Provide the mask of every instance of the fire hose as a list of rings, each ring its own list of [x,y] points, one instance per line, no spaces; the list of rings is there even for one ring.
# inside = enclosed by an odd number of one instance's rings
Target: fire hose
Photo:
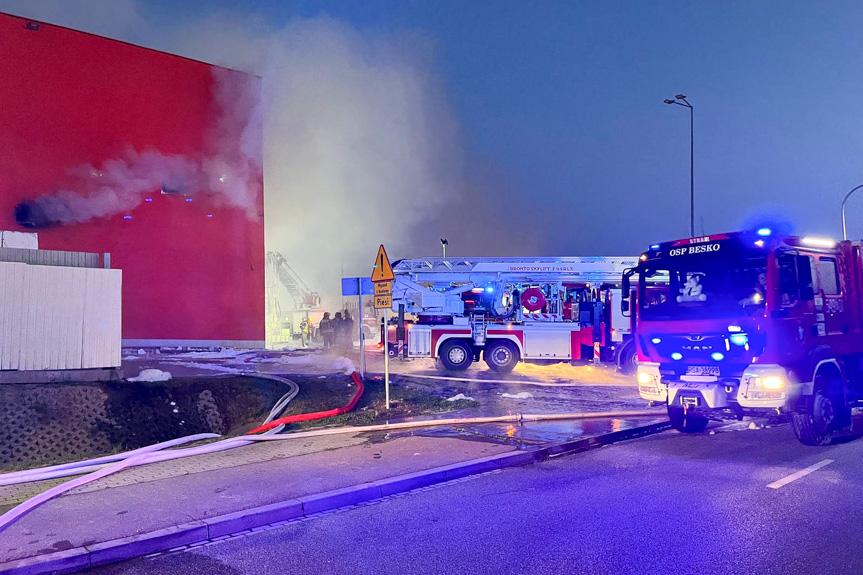
[[[364,387],[358,375],[355,371],[352,377],[358,388],[348,405],[332,410],[272,420],[300,391],[295,382],[281,378],[273,378],[289,385],[290,389],[276,404],[266,419],[267,423],[252,432],[264,431],[264,435],[246,438],[236,437],[206,445],[165,452],[157,450],[195,441],[220,437],[216,434],[200,434],[157,444],[122,454],[16,473],[0,477],[0,485],[9,485],[88,473],[61,485],[56,486],[26,501],[0,516],[0,532],[23,516],[55,497],[81,486],[127,468],[145,464],[216,452],[250,444],[259,439],[278,433],[289,420],[301,421],[328,417],[345,413],[353,409],[364,391]]]
[[[348,404],[340,408],[326,411],[285,417],[273,421],[251,432],[266,431],[262,434],[236,437],[201,446],[161,452],[155,450],[203,439],[220,437],[214,434],[202,434],[173,440],[126,453],[86,461],[2,475],[0,486],[48,479],[42,474],[61,473],[68,475],[87,474],[50,489],[28,500],[0,516],[0,532],[25,515],[50,500],[71,490],[127,468],[152,463],[217,452],[258,442],[289,440],[317,436],[378,431],[390,431],[420,427],[463,424],[510,422],[517,423],[547,420],[606,418],[611,417],[656,417],[657,413],[652,411],[568,413],[564,414],[517,414],[502,416],[421,420],[365,426],[354,426],[277,435],[283,424],[321,418],[346,413],[355,407],[365,388],[356,373],[351,375],[358,386],[358,390]],[[112,464],[103,465],[108,458],[114,458]]]
[[[352,411],[364,392],[364,386],[356,371],[352,375],[353,380],[357,387],[357,391],[348,403],[341,407],[324,411],[310,413],[293,415],[275,419],[247,433],[247,435],[252,435],[269,430],[280,425],[286,425],[292,423],[328,418],[344,414]]]

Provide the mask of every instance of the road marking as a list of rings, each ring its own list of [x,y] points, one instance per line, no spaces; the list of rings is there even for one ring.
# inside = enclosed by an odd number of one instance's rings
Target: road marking
[[[777,489],[794,481],[810,474],[834,462],[834,460],[826,459],[815,464],[787,476],[767,485],[768,488]]]

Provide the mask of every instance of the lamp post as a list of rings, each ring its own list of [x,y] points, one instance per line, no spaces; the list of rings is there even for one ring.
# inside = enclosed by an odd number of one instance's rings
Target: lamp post
[[[443,252],[443,258],[446,258],[446,249],[448,245],[448,240],[443,238],[440,239],[440,240]]]
[[[846,203],[853,193],[859,189],[863,188],[863,184],[862,184],[855,187],[848,192],[844,198],[841,204],[842,229],[843,235],[843,240],[848,240],[847,233],[846,216],[845,209]]]
[[[674,99],[667,99],[663,102],[669,105],[674,104],[688,108],[690,113],[690,237],[694,237],[695,233],[694,220],[695,222],[694,209],[694,109],[683,94],[677,94]]]

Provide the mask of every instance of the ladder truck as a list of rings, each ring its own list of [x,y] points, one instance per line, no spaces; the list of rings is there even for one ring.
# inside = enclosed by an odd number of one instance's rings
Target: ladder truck
[[[614,362],[626,373],[635,370],[635,349],[629,317],[624,317],[620,307],[622,273],[638,263],[637,257],[546,257],[512,258],[464,257],[404,259],[394,262],[393,309],[397,316],[387,330],[387,351],[392,356],[436,359],[442,371],[460,371],[466,369],[474,362],[485,361],[490,369],[503,373],[511,371],[520,362],[576,362],[582,360]]]
[[[310,320],[309,313],[318,311],[320,307],[320,297],[318,293],[311,290],[298,274],[292,268],[282,254],[270,251],[266,253],[265,279],[266,283],[265,300],[267,317],[266,330],[267,345],[271,346],[292,342],[300,337],[300,322]],[[283,306],[283,290],[290,296],[290,302]]]

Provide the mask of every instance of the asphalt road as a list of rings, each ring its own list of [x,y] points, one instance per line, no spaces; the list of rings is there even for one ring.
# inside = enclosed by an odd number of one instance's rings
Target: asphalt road
[[[185,551],[91,570],[97,574],[182,573],[220,574],[421,573],[489,573],[858,573],[863,572],[861,485],[863,478],[863,438],[823,448],[808,448],[797,443],[786,424],[772,429],[719,431],[714,435],[686,436],[671,432],[529,466],[480,476]],[[792,475],[816,464],[822,466],[806,475]]]

